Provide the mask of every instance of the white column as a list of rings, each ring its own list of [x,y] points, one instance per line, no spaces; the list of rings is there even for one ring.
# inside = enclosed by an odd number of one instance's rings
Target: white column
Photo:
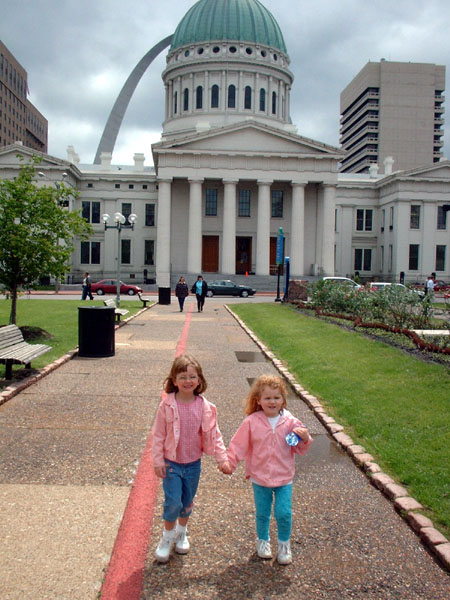
[[[158,196],[157,219],[157,241],[156,264],[156,268],[157,286],[163,288],[170,287],[170,247],[171,241],[170,237],[171,231],[171,178],[164,180],[158,180],[159,191]]]
[[[323,203],[322,235],[322,263],[323,275],[334,275],[334,255],[335,233],[334,229],[335,215],[335,204],[336,186],[324,184]]]
[[[189,208],[188,231],[187,273],[201,273],[202,245],[202,184],[203,180],[189,180],[190,188]]]
[[[292,182],[292,212],[291,229],[290,252],[290,271],[293,275],[304,275],[305,271],[304,266],[304,217],[305,191],[306,183],[296,183]]]
[[[223,222],[222,249],[221,273],[234,275],[236,271],[236,189],[237,181],[223,181],[224,187],[224,199]]]
[[[256,253],[256,275],[261,275],[265,276],[270,274],[270,190],[271,182],[258,182],[258,203],[257,226]]]

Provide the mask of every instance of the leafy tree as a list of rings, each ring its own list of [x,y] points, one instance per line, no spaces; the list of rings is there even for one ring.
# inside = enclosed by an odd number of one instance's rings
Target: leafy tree
[[[42,276],[52,276],[56,278],[63,278],[68,269],[71,255],[74,248],[73,241],[74,235],[86,239],[92,232],[92,228],[77,211],[69,211],[66,207],[71,196],[77,196],[77,192],[62,183],[56,187],[51,185],[38,187],[35,181],[35,167],[41,160],[34,156],[32,162],[21,166],[18,176],[12,180],[0,179],[0,282],[11,294],[11,302],[10,324],[16,323],[16,307],[19,288],[28,288],[37,282]]]

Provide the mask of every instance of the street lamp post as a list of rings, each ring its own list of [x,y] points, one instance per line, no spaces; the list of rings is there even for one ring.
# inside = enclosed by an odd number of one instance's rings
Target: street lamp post
[[[114,221],[114,225],[107,225],[110,219],[110,215],[106,213],[102,215],[102,220],[104,224],[105,231],[108,229],[117,229],[118,233],[117,264],[116,285],[116,306],[120,308],[120,237],[122,229],[129,229],[134,230],[134,226],[137,219],[137,215],[133,213],[128,216],[128,223],[126,217],[119,212],[116,212],[113,217]]]

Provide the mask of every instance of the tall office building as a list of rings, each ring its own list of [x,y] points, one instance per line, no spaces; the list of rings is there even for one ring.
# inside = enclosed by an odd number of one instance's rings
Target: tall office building
[[[48,144],[48,122],[44,117],[28,99],[27,72],[9,51],[0,40],[0,146],[5,146],[15,142],[20,141],[26,146],[46,153]]]
[[[340,100],[341,123],[340,132],[340,144],[347,154],[341,164],[341,172],[368,173],[370,164],[377,163],[382,166],[386,157],[391,156],[394,160],[394,170],[409,169],[438,162],[442,158],[444,113],[445,67],[436,64],[392,62],[383,59],[379,62],[369,62],[364,67],[341,93]]]

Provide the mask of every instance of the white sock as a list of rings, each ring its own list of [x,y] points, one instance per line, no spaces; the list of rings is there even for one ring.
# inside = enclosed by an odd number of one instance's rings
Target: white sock
[[[174,537],[176,532],[175,528],[171,530],[168,530],[164,529],[163,532],[163,537],[166,539],[170,539]]]
[[[178,523],[177,522],[176,529],[177,533],[180,533],[185,534],[187,530],[187,524],[186,526],[182,526]]]

